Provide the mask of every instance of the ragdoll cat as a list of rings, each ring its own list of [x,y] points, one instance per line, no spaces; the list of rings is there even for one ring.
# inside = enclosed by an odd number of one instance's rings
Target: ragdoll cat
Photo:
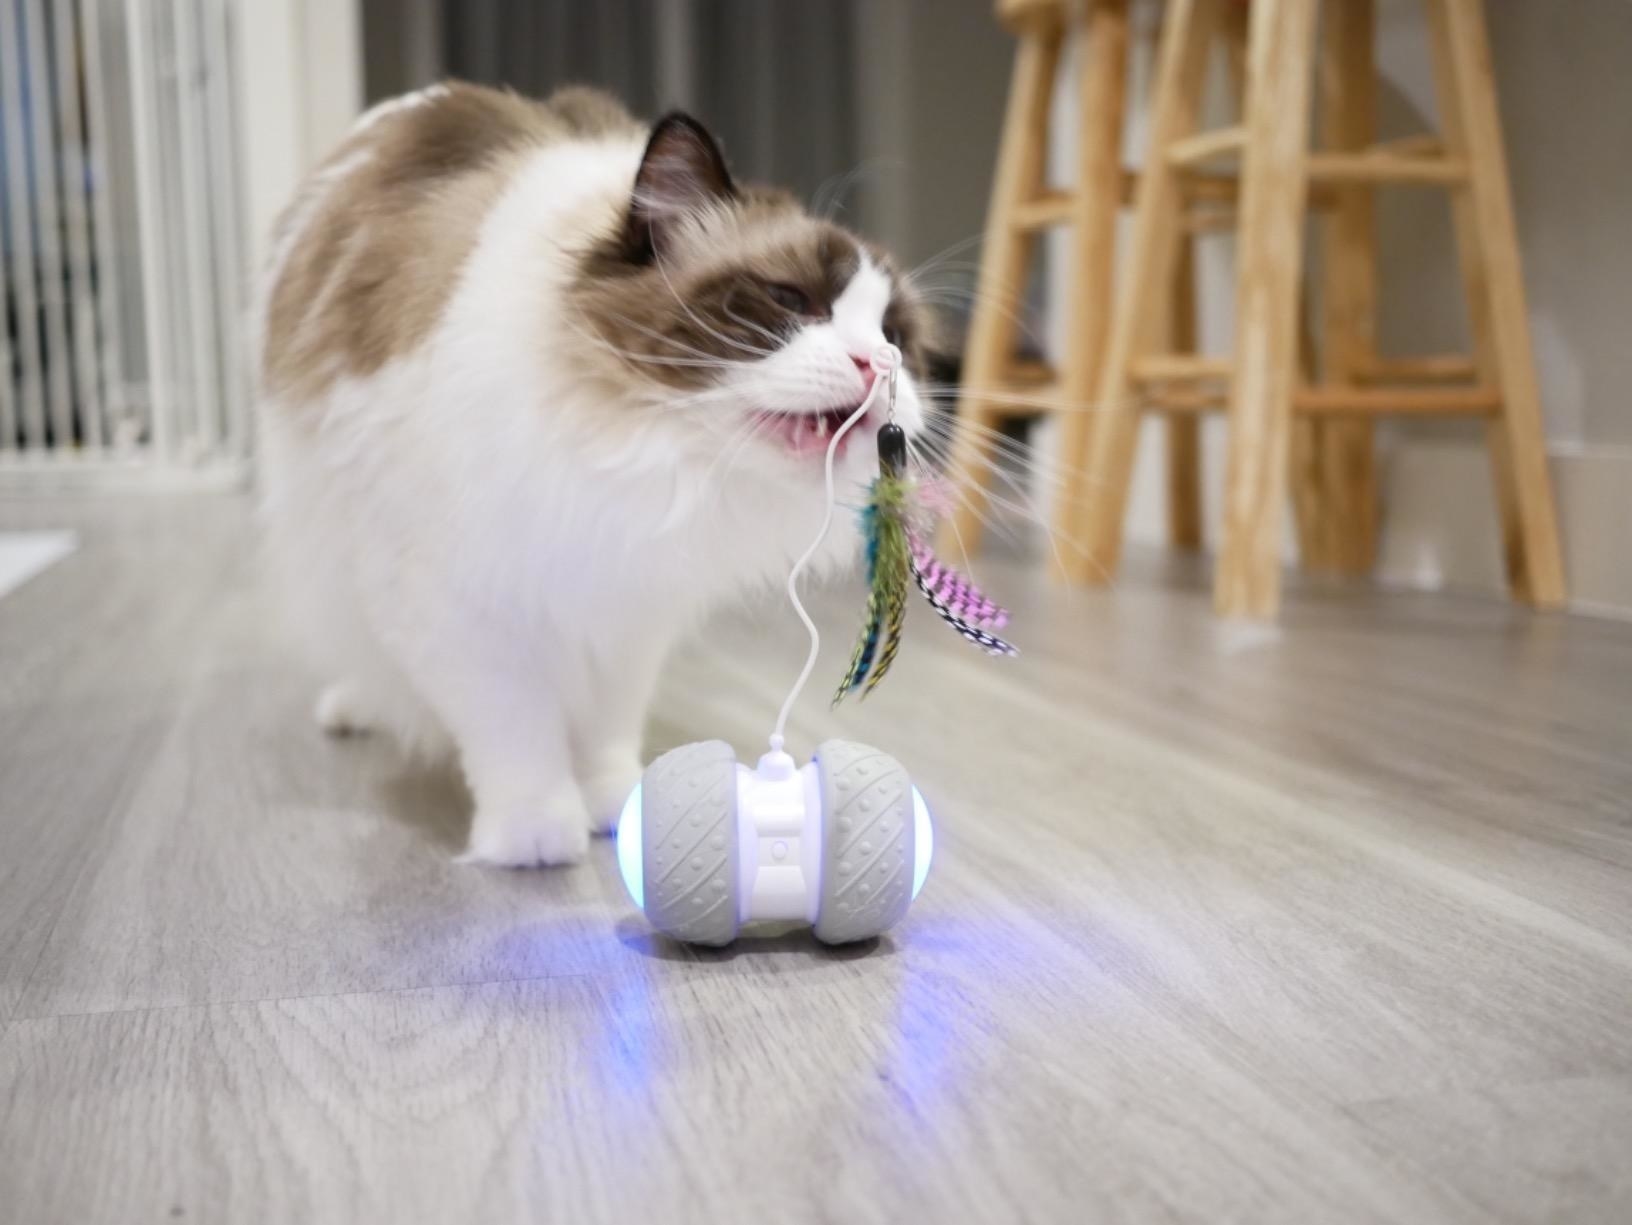
[[[876,250],[777,191],[735,185],[716,142],[694,119],[677,114],[645,128],[608,96],[575,88],[544,102],[453,83],[376,107],[307,183],[279,223],[257,328],[266,515],[274,560],[333,682],[317,700],[317,720],[331,732],[386,726],[415,749],[456,749],[476,803],[466,859],[498,865],[559,864],[583,857],[591,830],[609,830],[640,771],[642,724],[665,651],[713,607],[783,577],[820,522],[823,454],[833,428],[867,396],[873,375],[866,359],[887,338],[908,352],[895,415],[910,433],[922,425],[922,402],[910,372],[925,326],[910,290]],[[873,413],[843,440],[839,488],[854,492],[875,467]],[[855,552],[854,535],[834,531],[823,559],[830,570]]]

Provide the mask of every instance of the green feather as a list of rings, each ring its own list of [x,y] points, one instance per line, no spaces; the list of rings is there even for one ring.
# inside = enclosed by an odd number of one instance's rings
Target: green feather
[[[911,548],[905,520],[912,486],[901,477],[885,474],[873,481],[862,517],[868,567],[869,593],[865,619],[854,648],[849,667],[834,696],[834,705],[865,682],[864,696],[876,686],[891,665],[899,648],[911,575]]]
[[[883,624],[883,645],[867,678],[862,696],[867,696],[883,679],[892,665],[900,646],[911,579],[911,559],[909,538],[904,523],[897,517],[881,525],[880,533],[879,563],[875,569],[873,590],[881,605]]]
[[[863,681],[868,671],[878,642],[879,632],[880,610],[871,595],[868,601],[865,621],[856,643],[849,666],[834,695],[831,704],[836,706]]]

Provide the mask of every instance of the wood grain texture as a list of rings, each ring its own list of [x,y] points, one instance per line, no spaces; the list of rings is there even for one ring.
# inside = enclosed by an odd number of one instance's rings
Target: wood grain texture
[[[1061,539],[1074,541],[1080,532],[1095,394],[1110,323],[1116,268],[1116,231],[1122,193],[1122,145],[1129,76],[1128,0],[1092,0],[1075,29],[1077,50],[1078,134],[1069,264],[1065,273],[1067,345],[1062,355],[1060,387],[1065,410],[1060,416],[1060,457],[1064,482],[1055,509],[1055,525]],[[1058,578],[1081,582],[1082,553],[1062,550],[1056,563]]]
[[[1169,277],[1182,240],[1180,178],[1162,151],[1196,132],[1209,52],[1223,6],[1216,0],[1177,0],[1166,7],[1158,40],[1147,145],[1154,152],[1146,158],[1136,190],[1132,230],[1116,292],[1115,307],[1105,345],[1089,447],[1087,488],[1081,520],[1081,543],[1085,553],[1078,575],[1091,585],[1113,582],[1120,560],[1125,512],[1138,441],[1139,411],[1130,387],[1133,367],[1162,333],[1161,306],[1171,298]]]
[[[1333,209],[1322,221],[1321,376],[1326,383],[1354,384],[1376,359],[1377,296],[1375,199],[1368,186],[1341,188]],[[1365,419],[1318,423],[1318,446],[1327,538],[1316,551],[1316,561],[1347,575],[1368,575],[1374,564],[1379,513],[1373,424]],[[1326,7],[1318,60],[1322,134],[1326,149],[1351,153],[1374,145],[1376,123],[1375,0],[1347,0]],[[1310,158],[1310,177],[1319,176],[1318,159]]]
[[[910,768],[937,815],[937,861],[927,889],[901,926],[875,944],[833,952],[794,932],[700,952],[658,940],[625,902],[608,842],[577,870],[507,874],[453,865],[469,802],[452,777],[404,769],[379,742],[323,740],[308,722],[312,687],[273,629],[242,503],[198,498],[0,507],[0,526],[74,526],[85,548],[0,604],[0,1221],[851,1221],[1619,1222],[1632,1213],[1632,806],[1632,628],[1482,602],[1291,582],[1278,628],[1216,622],[1198,567],[1132,557],[1118,591],[1057,589],[1038,563],[992,558],[979,577],[1012,605],[1022,658],[996,663],[918,618],[889,685],[839,714],[807,703],[788,732],[800,749],[837,732],[887,748]],[[803,647],[798,626],[775,606],[728,617],[671,661],[648,730],[648,753],[715,735],[752,754]],[[821,598],[817,620],[842,639],[855,593]]]
[[[1199,552],[1204,542],[1204,521],[1201,429],[1198,417],[1174,415],[1166,421],[1167,527],[1169,543],[1176,549]],[[1169,316],[1169,348],[1180,355],[1197,351],[1196,244],[1193,236],[1186,235],[1174,265]]]
[[[1020,215],[1024,206],[1042,196],[1046,165],[1048,123],[1055,79],[1065,35],[1059,12],[1045,6],[1023,27],[1018,40],[986,224],[976,298],[966,341],[957,430],[953,439],[949,469],[958,490],[958,506],[943,535],[942,551],[950,555],[978,551],[984,527],[983,514],[993,467],[990,433],[1001,415],[992,396],[1011,370],[1031,257],[1037,245],[1037,233]]]
[[[1483,382],[1502,389],[1502,414],[1486,429],[1504,535],[1504,558],[1514,594],[1542,608],[1557,608],[1564,604],[1565,588],[1538,384],[1530,338],[1519,249],[1482,0],[1431,0],[1426,4],[1443,139],[1448,153],[1467,162],[1470,173],[1465,189],[1452,193],[1452,214],[1476,360]]]
[[[1215,580],[1215,606],[1221,616],[1273,619],[1279,604],[1281,510],[1286,494],[1292,399],[1296,368],[1308,121],[1316,11],[1315,0],[1261,0],[1250,9],[1246,111],[1247,148],[1243,158],[1235,301],[1235,374],[1232,381],[1220,553]]]

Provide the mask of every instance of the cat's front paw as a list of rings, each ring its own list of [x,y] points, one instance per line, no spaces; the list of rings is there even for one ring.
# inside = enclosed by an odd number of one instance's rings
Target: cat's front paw
[[[507,867],[529,867],[573,864],[582,861],[587,854],[589,841],[588,820],[579,804],[480,808],[474,818],[467,851],[457,859],[459,863]]]
[[[601,764],[580,784],[588,813],[590,827],[596,834],[610,834],[616,830],[622,809],[634,787],[640,782],[643,771],[638,761],[632,758],[625,761]]]

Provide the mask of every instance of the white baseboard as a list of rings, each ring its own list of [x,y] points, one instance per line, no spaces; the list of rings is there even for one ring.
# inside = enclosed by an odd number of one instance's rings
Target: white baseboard
[[[1395,447],[1385,463],[1379,577],[1384,580],[1427,589],[1456,588],[1505,591],[1491,473],[1485,447],[1473,442],[1416,440]],[[1632,447],[1553,447],[1551,461],[1570,606],[1577,611],[1632,617]]]
[[[1480,440],[1393,437],[1380,446],[1382,518],[1377,576],[1379,583],[1426,590],[1458,590],[1506,593],[1488,454]],[[1578,612],[1632,618],[1632,448],[1563,445],[1550,448],[1570,608]],[[1167,543],[1163,430],[1157,418],[1144,421],[1128,509],[1128,539],[1160,547]],[[1215,545],[1225,457],[1223,420],[1209,417],[1203,433],[1203,498],[1207,544]],[[1298,552],[1289,512],[1282,546],[1285,560],[1294,564]],[[1052,455],[1052,428],[1045,428],[1035,442],[1042,453]]]

